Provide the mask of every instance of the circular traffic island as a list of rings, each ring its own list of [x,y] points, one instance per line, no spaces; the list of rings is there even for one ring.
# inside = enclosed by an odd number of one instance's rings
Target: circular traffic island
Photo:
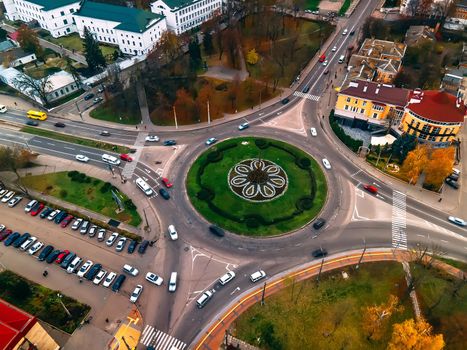
[[[232,232],[252,236],[272,236],[295,230],[309,223],[320,211],[326,200],[327,188],[325,177],[318,164],[310,155],[290,144],[271,139],[248,137],[225,140],[205,151],[192,165],[187,175],[187,191],[192,204],[207,220]]]

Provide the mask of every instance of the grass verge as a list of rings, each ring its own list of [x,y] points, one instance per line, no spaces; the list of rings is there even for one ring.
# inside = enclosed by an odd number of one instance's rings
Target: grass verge
[[[45,287],[28,280],[8,270],[0,272],[0,298],[52,325],[65,332],[71,333],[75,330],[91,308],[87,305],[81,303],[76,300],[64,295],[59,299],[58,292]],[[71,317],[68,316],[60,302],[61,300],[71,314]]]
[[[112,196],[111,187],[102,180],[86,176],[83,174],[80,181],[73,180],[69,175],[74,172],[59,172],[48,174],[23,177],[21,182],[26,186],[39,192],[52,196],[95,212],[128,224],[134,226],[138,226],[142,220],[136,209],[136,207],[129,202],[129,198],[123,193],[114,188],[113,189],[125,207],[124,212],[116,213],[118,207]]]
[[[91,111],[90,114],[91,117],[100,120],[108,121],[122,124],[131,125],[136,125],[141,123],[141,115],[138,109],[137,113],[132,113],[135,111],[127,111],[127,112],[120,110],[115,111],[110,104],[105,103],[100,105],[96,108]],[[119,96],[115,98],[120,98]]]
[[[92,140],[64,134],[59,133],[43,129],[27,126],[25,126],[20,129],[20,131],[36,135],[53,139],[77,144],[101,149],[103,150],[116,152],[119,153],[127,153],[131,150],[128,147],[116,145],[111,144],[99,141]]]
[[[338,13],[340,17],[341,16],[344,16],[347,11],[349,8],[351,4],[352,0],[344,0],[344,1]]]

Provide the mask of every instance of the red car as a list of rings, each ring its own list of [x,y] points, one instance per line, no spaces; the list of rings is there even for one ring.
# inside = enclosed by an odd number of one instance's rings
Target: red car
[[[371,185],[364,185],[363,187],[369,192],[375,194],[379,193],[378,192],[378,190],[375,186]]]
[[[32,215],[30,216],[35,216],[39,214],[42,210],[44,208],[44,204],[43,203],[39,203],[36,207],[31,210],[30,214]]]
[[[120,154],[120,159],[128,162],[132,162],[133,158],[131,157],[127,154]]]
[[[167,188],[170,188],[174,185],[169,181],[170,180],[166,178],[162,178],[161,180],[163,183]]]
[[[63,229],[64,228],[74,219],[74,216],[72,215],[67,215],[63,221],[62,221],[60,225]]]
[[[57,257],[55,261],[58,264],[62,263],[63,259],[71,252],[69,250],[65,250],[61,252]]]
[[[0,233],[0,242],[6,239],[12,232],[12,230],[8,229],[5,230]]]

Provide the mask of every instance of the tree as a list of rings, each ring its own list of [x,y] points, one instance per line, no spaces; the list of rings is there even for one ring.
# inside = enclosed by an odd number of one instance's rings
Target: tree
[[[213,40],[212,36],[211,31],[207,31],[204,33],[203,40],[203,44],[206,55],[210,56],[211,55],[214,53],[214,49]]]
[[[159,56],[163,56],[167,62],[171,62],[175,60],[181,53],[182,41],[181,37],[179,37],[171,31],[165,31],[162,35],[160,39],[158,44],[157,44],[155,52],[159,53]]]
[[[201,55],[201,51],[198,42],[197,38],[195,36],[190,42],[188,47],[188,51],[190,59],[190,68],[194,73],[201,65],[202,58]]]
[[[260,58],[259,55],[254,48],[250,50],[249,50],[247,54],[246,60],[248,64],[253,65],[254,65],[258,62]]]
[[[39,43],[38,37],[36,32],[28,27],[24,23],[18,30],[18,41],[22,49],[23,49],[27,52],[35,53],[38,57],[43,55],[43,50]]]
[[[393,330],[392,337],[388,345],[388,350],[439,350],[444,348],[445,344],[442,334],[432,334],[432,327],[426,320],[422,319],[415,321],[412,319],[408,319],[402,323],[393,325]]]
[[[16,146],[12,148],[8,147],[0,147],[0,171],[12,171],[16,175],[16,179],[15,183],[20,190],[27,195],[28,193],[27,187],[22,184],[21,177],[19,174],[19,169],[23,168],[29,165],[35,156],[33,153],[23,148],[17,147]]]
[[[447,148],[437,148],[431,152],[431,156],[425,167],[425,183],[439,188],[443,182],[445,178],[451,174],[454,163],[455,150],[454,147],[449,147]]]
[[[197,121],[199,116],[199,112],[193,99],[186,89],[182,88],[177,91],[175,104],[174,104],[179,122],[183,120],[186,122],[193,122]]]
[[[399,299],[395,295],[390,295],[387,302],[379,305],[369,306],[363,309],[364,314],[363,319],[363,329],[366,335],[368,340],[372,340],[377,341],[381,339],[384,334],[389,320],[392,314],[403,310],[403,306],[399,304]]]
[[[406,173],[409,179],[409,184],[415,184],[418,180],[418,178],[422,171],[423,171],[428,160],[428,145],[418,145],[415,149],[409,152],[405,160],[404,161],[401,169],[403,173]]]
[[[72,76],[78,88],[81,86],[81,77],[78,72],[78,71],[74,65],[73,66],[73,62],[69,56],[65,55],[65,59],[66,69]]]
[[[417,143],[417,139],[412,135],[406,133],[394,141],[392,145],[392,154],[394,157],[398,157],[399,159],[400,164],[402,164],[407,156],[408,152],[412,151],[416,147]]]
[[[91,32],[84,26],[84,37],[83,42],[84,52],[85,58],[89,68],[90,72],[94,74],[99,72],[102,69],[106,67],[106,62],[98,43]]]
[[[237,73],[234,78],[233,82],[230,85],[228,91],[228,98],[230,101],[232,110],[236,109],[237,107],[238,96],[240,92],[240,78]]]
[[[13,84],[18,90],[27,92],[38,97],[41,101],[44,106],[48,107],[49,103],[48,98],[48,92],[54,87],[50,81],[50,76],[47,76],[41,79],[35,79],[25,74],[22,73],[13,79]]]
[[[7,36],[8,32],[2,28],[0,28],[0,41],[3,41],[7,39]]]

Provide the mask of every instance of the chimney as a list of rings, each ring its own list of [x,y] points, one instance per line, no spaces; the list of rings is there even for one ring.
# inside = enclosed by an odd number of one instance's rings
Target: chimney
[[[367,87],[369,86],[365,85],[363,89],[363,92],[366,92],[367,91]]]

